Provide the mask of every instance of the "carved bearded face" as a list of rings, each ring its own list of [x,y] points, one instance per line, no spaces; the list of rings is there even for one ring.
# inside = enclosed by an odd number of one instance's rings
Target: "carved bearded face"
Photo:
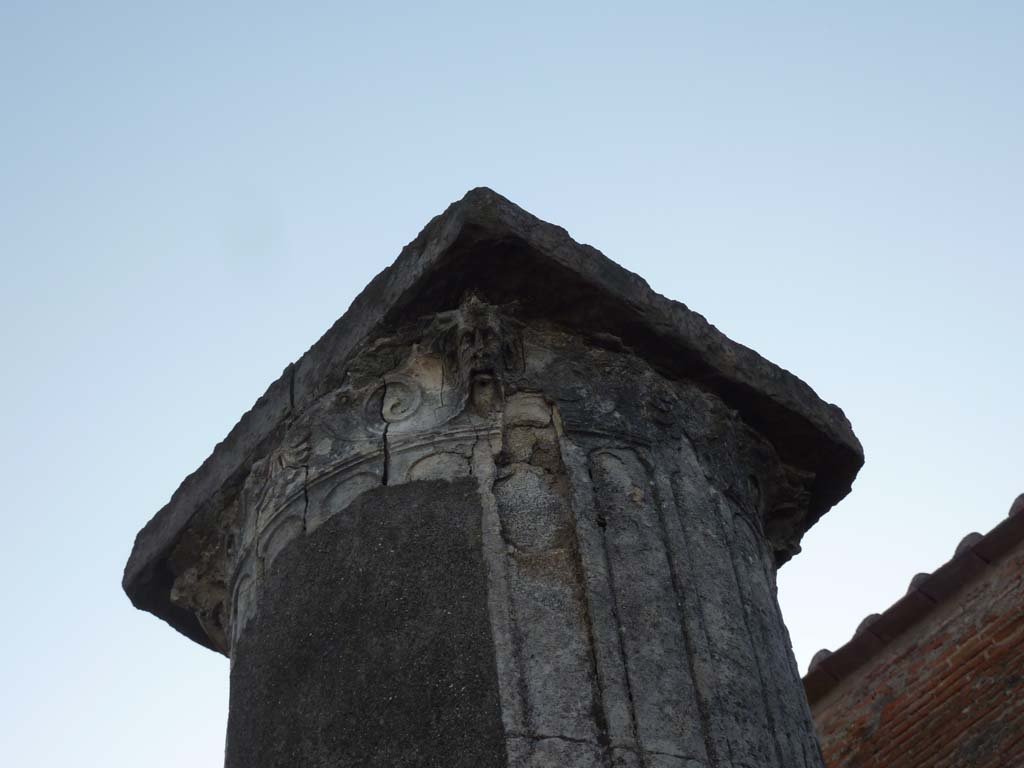
[[[469,406],[479,414],[489,413],[501,404],[503,378],[519,364],[517,326],[502,315],[500,308],[483,302],[473,295],[464,300],[459,308],[436,318],[434,336],[430,346],[442,355],[449,381],[456,381],[466,395]]]
[[[498,308],[471,297],[465,300],[455,315],[456,321],[453,328],[447,333],[446,356],[455,369],[454,373],[468,395],[468,402],[472,409],[481,414],[490,412],[501,404],[502,381],[509,361],[511,339],[506,337],[508,330]]]
[[[494,314],[483,307],[475,306],[465,316],[458,329],[457,344],[457,355],[460,378],[468,385],[469,401],[474,410],[482,414],[495,410],[501,398],[498,378],[502,372],[503,362],[501,338],[499,324]]]
[[[471,381],[479,376],[493,377],[499,375],[502,362],[501,340],[498,325],[492,317],[480,317],[460,324],[458,339],[458,362],[460,374],[467,380]]]

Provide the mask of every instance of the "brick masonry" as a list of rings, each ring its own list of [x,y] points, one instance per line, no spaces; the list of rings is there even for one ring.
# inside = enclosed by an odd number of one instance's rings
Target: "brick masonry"
[[[933,574],[915,578],[910,594],[880,616],[870,618],[846,647],[815,664],[805,680],[827,768],[1018,768],[1024,765],[1024,535],[1024,515],[1013,514],[984,538],[976,534],[964,540],[954,559]],[[911,618],[901,632],[892,622],[902,603],[932,600],[927,611]],[[947,595],[929,599],[928,584],[945,578]],[[963,582],[957,586],[950,585],[950,571]],[[903,604],[903,616],[912,615]],[[999,553],[987,561],[985,554]]]

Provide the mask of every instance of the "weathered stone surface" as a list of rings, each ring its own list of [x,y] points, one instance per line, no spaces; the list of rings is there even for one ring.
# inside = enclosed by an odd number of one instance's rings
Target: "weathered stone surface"
[[[505,753],[488,612],[486,580],[481,544],[481,508],[474,481],[434,482],[371,490],[349,506],[346,516],[335,516],[281,555],[267,581],[259,615],[238,643],[232,668],[231,705],[227,742],[228,768],[262,766],[328,766],[482,768],[505,766]]]
[[[487,190],[476,190],[433,222],[290,373],[288,408],[245,417],[231,438],[140,535],[124,580],[135,601],[233,660],[228,766],[440,765],[820,768],[820,757],[775,594],[775,572],[814,520],[847,491],[861,460],[859,445],[840,411],[819,401],[805,384],[727,339],[683,307],[651,293],[644,282]]]

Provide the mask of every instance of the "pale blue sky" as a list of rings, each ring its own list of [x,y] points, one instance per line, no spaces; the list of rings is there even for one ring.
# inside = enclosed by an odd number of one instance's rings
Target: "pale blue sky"
[[[802,669],[818,647],[842,645],[862,618],[899,598],[913,574],[944,562],[965,533],[995,526],[1024,484],[1022,392],[1024,137],[1024,7],[1019,3],[673,3],[360,4],[58,3],[6,1],[0,7],[0,346],[6,372],[0,387],[8,406],[2,452],[4,537],[0,571],[4,610],[0,761],[4,766],[220,766],[226,713],[228,663],[129,606],[119,581],[135,533],[288,363],[303,353],[429,218],[473,186],[488,185],[647,278],[655,289],[701,312],[726,333],[797,374],[846,411],[866,448],[867,463],[850,496],[805,538],[805,552],[781,571],[780,596]]]

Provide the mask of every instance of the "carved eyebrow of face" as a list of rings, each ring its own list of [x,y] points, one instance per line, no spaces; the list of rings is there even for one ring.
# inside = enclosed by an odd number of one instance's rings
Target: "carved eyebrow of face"
[[[467,329],[462,333],[460,340],[460,346],[463,348],[484,344],[488,344],[494,340],[497,334],[493,328],[489,326],[484,326],[480,327]]]

